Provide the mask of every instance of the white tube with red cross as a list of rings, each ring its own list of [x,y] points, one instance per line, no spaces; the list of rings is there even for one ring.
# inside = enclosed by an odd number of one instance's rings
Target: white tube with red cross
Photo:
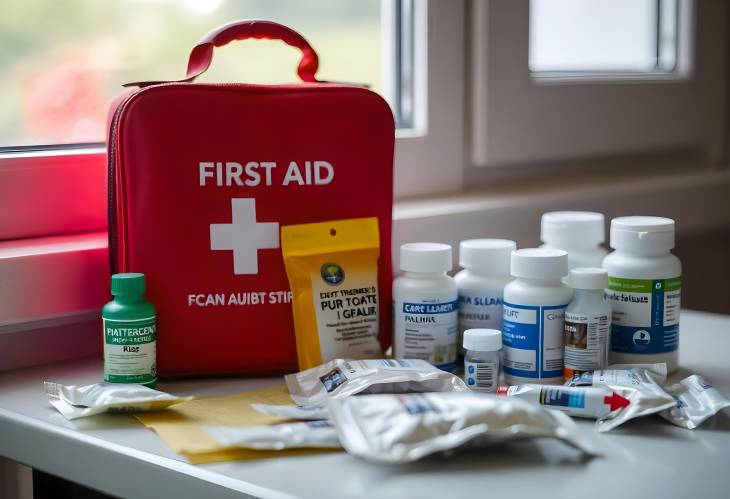
[[[502,386],[497,391],[497,395],[508,396],[515,396],[542,405],[547,408],[560,410],[571,416],[598,419],[602,418],[612,412],[629,406],[630,401],[618,393],[606,387],[583,387],[553,386],[534,384],[522,384],[524,385]]]

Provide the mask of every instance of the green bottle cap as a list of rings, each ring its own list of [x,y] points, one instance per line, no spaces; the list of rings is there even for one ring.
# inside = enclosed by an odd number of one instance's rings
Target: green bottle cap
[[[145,293],[146,285],[145,275],[141,273],[118,273],[111,276],[111,294],[115,296],[141,296]]]

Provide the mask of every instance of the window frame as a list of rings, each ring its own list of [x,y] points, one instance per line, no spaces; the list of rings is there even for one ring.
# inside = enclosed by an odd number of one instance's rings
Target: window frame
[[[396,130],[394,173],[394,193],[396,199],[450,192],[461,190],[463,182],[465,106],[465,0],[451,0],[447,2],[435,0],[414,0],[413,5],[413,49],[413,97],[414,117],[413,128]]]
[[[628,157],[676,151],[691,151],[704,161],[717,164],[722,158],[724,143],[725,80],[724,71],[726,65],[724,45],[713,43],[727,33],[725,7],[718,2],[679,1],[678,66],[673,74],[659,73],[611,75],[556,75],[543,77],[531,74],[528,65],[529,29],[529,0],[518,0],[511,2],[475,2],[471,3],[471,105],[468,177],[479,183],[494,177],[488,172],[507,167],[519,171],[518,166],[560,162],[588,161],[594,158],[617,156]],[[488,78],[492,74],[498,74],[499,78]]]

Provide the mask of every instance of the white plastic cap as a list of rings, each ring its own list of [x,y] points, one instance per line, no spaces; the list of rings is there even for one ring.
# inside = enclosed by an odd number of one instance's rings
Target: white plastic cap
[[[602,244],[605,240],[604,215],[596,212],[572,211],[557,211],[543,214],[541,220],[541,241],[554,247],[590,247]]]
[[[629,216],[625,217],[614,218],[611,223],[610,236],[610,246],[615,249],[641,251],[668,251],[674,247],[675,225],[674,220],[668,218],[647,216]]]
[[[468,329],[464,331],[463,340],[463,346],[465,350],[480,351],[499,351],[502,347],[502,334],[500,330],[492,329]]]
[[[514,241],[502,239],[472,239],[459,242],[459,265],[464,268],[481,270],[493,275],[501,275],[508,276],[510,271],[510,256],[512,251],[516,249],[516,244]]]
[[[562,250],[541,248],[529,248],[525,249],[516,250],[511,253],[511,275],[520,278],[545,279],[560,279],[569,273],[567,252]]]
[[[452,248],[449,244],[423,242],[425,243],[409,243],[401,245],[400,254],[400,267],[402,271],[417,272],[446,272],[452,269]]]
[[[602,290],[608,287],[608,274],[606,270],[599,268],[585,267],[587,268],[577,268],[571,269],[568,280],[568,284],[575,289],[592,290]]]

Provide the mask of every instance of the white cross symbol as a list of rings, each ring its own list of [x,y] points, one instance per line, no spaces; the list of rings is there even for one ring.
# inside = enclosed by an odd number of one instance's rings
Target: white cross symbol
[[[255,198],[232,198],[232,224],[210,224],[210,232],[211,250],[233,250],[234,274],[258,274],[258,249],[271,249],[279,247],[279,223],[256,223]]]

